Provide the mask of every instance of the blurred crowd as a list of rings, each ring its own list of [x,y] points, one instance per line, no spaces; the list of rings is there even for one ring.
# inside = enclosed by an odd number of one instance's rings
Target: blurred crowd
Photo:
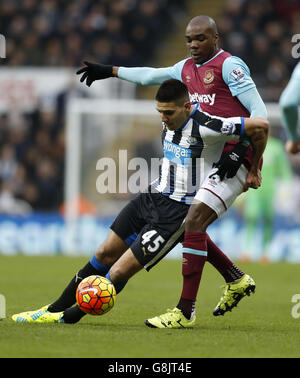
[[[63,200],[64,152],[64,129],[55,109],[39,107],[36,111],[24,114],[16,110],[1,115],[0,122],[0,213],[27,214],[34,210],[45,211],[57,209]]]
[[[185,0],[78,0],[74,1],[64,0],[12,0],[0,2],[0,32],[7,37],[7,56],[6,63],[11,66],[77,66],[86,58],[104,63],[113,62],[117,65],[137,65],[146,63],[153,52],[153,48],[157,42],[172,26],[184,8]]]
[[[186,14],[187,0],[75,0],[12,0],[0,2],[0,33],[6,36],[6,59],[1,62],[3,66],[12,67],[30,66],[49,67],[78,67],[84,59],[103,63],[127,66],[147,65],[160,41],[171,31]],[[63,201],[64,153],[64,119],[59,95],[53,108],[38,107],[34,112],[23,114],[16,109],[0,115],[0,212],[26,213],[33,210],[46,211],[57,210]],[[282,91],[289,79],[296,61],[291,54],[291,36],[300,32],[300,0],[229,0],[224,3],[224,10],[217,22],[223,48],[245,60],[264,100],[268,102],[277,102]]]
[[[300,33],[300,0],[228,0],[227,1],[221,16],[217,21],[219,30],[221,37],[221,44],[224,49],[244,60],[250,68],[251,74],[258,88],[261,95],[265,102],[277,102],[282,91],[289,79],[292,71],[297,62],[292,56],[292,35]]]
[[[0,2],[0,33],[6,37],[6,59],[0,63],[8,67],[37,66],[78,67],[84,59],[129,66],[145,64],[153,53],[156,44],[175,24],[184,10],[185,0],[78,0],[74,1],[64,0],[11,0]],[[12,109],[1,115],[0,124],[0,212],[25,214],[32,211],[47,211],[58,210],[63,201],[64,177],[64,113],[63,95],[59,94],[53,107],[38,106],[34,112],[23,114],[12,103]]]

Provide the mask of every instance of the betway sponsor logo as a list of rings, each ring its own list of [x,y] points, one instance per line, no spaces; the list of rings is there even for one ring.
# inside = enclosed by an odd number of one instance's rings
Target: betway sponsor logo
[[[212,106],[213,105],[214,105],[216,94],[214,93],[210,95],[202,95],[198,93],[192,93],[194,94],[189,94],[191,102],[207,103]]]

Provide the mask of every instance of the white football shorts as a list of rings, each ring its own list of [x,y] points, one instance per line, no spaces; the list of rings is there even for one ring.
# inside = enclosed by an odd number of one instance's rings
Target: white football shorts
[[[210,178],[208,177],[217,171],[217,167],[211,170],[199,189],[194,198],[194,203],[200,202],[204,203],[216,212],[217,216],[220,217],[233,203],[238,196],[243,192],[243,188],[246,182],[248,171],[246,167],[242,164],[237,173],[234,177],[229,179],[225,178],[221,182],[219,176],[215,175]]]

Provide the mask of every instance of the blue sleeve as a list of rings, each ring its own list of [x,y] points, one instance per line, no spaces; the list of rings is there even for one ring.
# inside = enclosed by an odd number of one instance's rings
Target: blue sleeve
[[[241,117],[241,130],[240,135],[242,139],[244,137],[245,127],[245,121],[244,117]]]
[[[295,142],[300,140],[300,130],[298,122],[299,117],[298,112],[298,107],[300,104],[300,61],[295,68],[288,84],[282,93],[279,100],[279,104],[281,109],[281,116],[283,125],[286,131],[287,135],[289,139]]]
[[[222,73],[223,79],[228,86],[231,92],[232,96],[236,96],[252,88],[255,88],[255,84],[252,79],[250,75],[250,71],[248,67],[243,60],[235,56],[231,56],[224,60],[222,68]]]
[[[163,68],[139,67],[119,67],[118,72],[118,77],[121,79],[143,85],[157,85],[168,79],[173,78],[181,81],[181,74],[183,66],[186,60],[186,59],[179,62],[172,66]]]
[[[238,95],[237,96],[238,99],[246,109],[250,112],[250,116],[251,118],[256,117],[261,117],[267,119],[268,117],[267,111],[266,107],[259,94],[256,88],[257,87],[254,87]]]

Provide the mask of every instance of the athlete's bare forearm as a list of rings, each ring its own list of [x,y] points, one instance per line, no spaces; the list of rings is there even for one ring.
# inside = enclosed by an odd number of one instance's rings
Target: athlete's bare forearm
[[[253,148],[253,159],[252,163],[251,170],[256,171],[259,169],[260,162],[267,143],[269,128],[269,123],[266,119],[259,117],[254,118],[245,118],[245,134],[249,137],[251,144]]]

